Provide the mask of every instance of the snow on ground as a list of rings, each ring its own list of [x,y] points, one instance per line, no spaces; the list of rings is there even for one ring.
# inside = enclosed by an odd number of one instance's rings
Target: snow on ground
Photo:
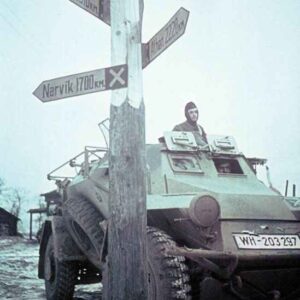
[[[46,299],[44,285],[44,281],[37,277],[37,270],[39,250],[39,245],[36,241],[32,241],[19,237],[10,237],[8,238],[0,238],[0,299],[31,300],[39,300]],[[97,300],[101,299],[101,284],[94,284],[92,285],[87,285],[77,286],[75,292],[74,299],[79,300]]]

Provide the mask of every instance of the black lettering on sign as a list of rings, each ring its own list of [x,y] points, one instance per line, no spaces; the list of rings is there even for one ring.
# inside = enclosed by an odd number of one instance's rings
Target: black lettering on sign
[[[104,80],[100,80],[102,81],[95,81],[95,88],[101,88],[105,87],[104,82]]]
[[[283,241],[283,246],[288,247],[289,245],[289,240],[288,239],[290,238],[285,237],[281,237],[282,243]]]
[[[155,39],[151,41],[151,48],[153,52],[157,52],[158,51],[162,48],[163,48],[164,44],[164,40],[162,36],[160,39]]]
[[[179,24],[178,18],[175,18],[165,29],[165,44],[167,44],[173,40],[176,36],[180,34],[181,31],[185,24],[184,21],[181,21]]]
[[[50,83],[44,84],[43,87],[43,92],[42,97],[45,98],[49,98],[53,97],[62,96],[65,94],[70,94],[74,93],[73,84],[74,83],[69,80],[68,80],[63,83],[59,85],[50,86]]]
[[[268,239],[266,237],[262,237],[262,239],[264,242],[264,246],[267,246],[268,248],[269,244]]]
[[[86,91],[94,88],[94,75],[87,75],[85,76],[81,76],[76,78],[76,89],[78,92],[82,91]]]
[[[48,97],[49,97],[49,93],[50,85],[49,82],[46,86],[44,83],[43,88],[43,98]]]
[[[270,245],[270,246],[274,246],[275,244],[275,243],[272,237],[270,237],[269,236],[268,241]]]
[[[252,246],[256,246],[256,242],[254,237],[252,236],[249,237],[250,243]]]
[[[74,83],[70,82],[70,80],[67,81],[67,87],[66,85],[67,91],[66,92],[67,94],[75,92],[73,90],[73,84]]]
[[[77,2],[84,6],[87,9],[94,12],[94,13],[98,13],[98,9],[96,5],[93,2],[95,1],[87,0],[77,0]]]
[[[61,96],[62,95],[64,91],[64,85],[63,84],[59,86],[59,90]]]
[[[281,246],[280,241],[278,237],[274,237],[274,242],[276,246]]]
[[[240,240],[241,241],[243,245],[248,246],[249,244],[249,238],[244,236],[240,237],[242,236],[239,236]]]
[[[54,97],[55,95],[55,87],[50,87],[50,94],[49,92],[50,96],[50,97]]]
[[[76,91],[79,92],[83,90],[83,77],[77,77],[76,80]]]
[[[87,90],[93,89],[94,87],[94,75],[90,75],[88,76],[84,76],[84,88],[85,92]]]

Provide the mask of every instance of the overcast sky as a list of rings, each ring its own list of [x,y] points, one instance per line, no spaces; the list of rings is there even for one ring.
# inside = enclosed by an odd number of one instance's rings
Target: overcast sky
[[[183,109],[186,102],[193,100],[200,108],[199,122],[209,134],[234,135],[240,151],[247,155],[267,158],[273,184],[283,192],[285,180],[289,179],[291,184],[295,183],[300,191],[300,24],[300,1],[296,0],[185,0],[145,0],[143,31],[143,42],[147,42],[169,19],[182,6],[191,12],[185,34],[155,60],[143,71],[144,97],[146,108],[146,132],[147,142],[156,143],[163,131],[170,130],[177,124],[184,121]],[[23,187],[34,193],[42,193],[54,188],[54,184],[47,181],[46,174],[81,151],[85,145],[103,145],[97,123],[109,116],[110,95],[109,91],[55,101],[50,103],[42,103],[31,94],[43,80],[110,66],[110,27],[67,0],[0,0],[0,8],[0,175],[11,185]]]

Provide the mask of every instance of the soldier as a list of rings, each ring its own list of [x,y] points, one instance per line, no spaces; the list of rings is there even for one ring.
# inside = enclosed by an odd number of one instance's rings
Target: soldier
[[[232,173],[232,168],[230,162],[228,162],[224,161],[226,162],[221,162],[217,167],[218,174],[219,173],[225,174],[229,173]]]
[[[206,134],[202,126],[198,124],[197,125],[198,117],[199,115],[197,106],[192,102],[188,102],[185,107],[185,115],[187,120],[184,122],[175,126],[172,131],[184,131],[193,132],[196,141],[198,145],[204,145],[208,143],[207,140]]]

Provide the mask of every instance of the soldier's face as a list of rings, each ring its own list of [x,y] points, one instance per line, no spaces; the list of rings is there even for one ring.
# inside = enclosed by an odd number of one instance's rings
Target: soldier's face
[[[198,118],[198,109],[196,108],[191,108],[193,109],[189,109],[188,112],[189,116],[191,120],[191,121],[196,122],[197,122]]]
[[[219,173],[231,173],[231,167],[229,163],[223,163],[219,165],[218,170]]]

